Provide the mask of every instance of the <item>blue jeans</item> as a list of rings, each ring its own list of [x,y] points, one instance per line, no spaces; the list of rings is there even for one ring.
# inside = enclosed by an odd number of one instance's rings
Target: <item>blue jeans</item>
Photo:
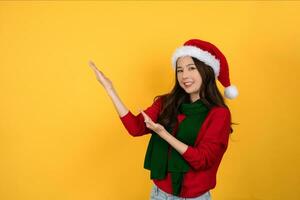
[[[184,198],[176,196],[173,195],[165,192],[160,189],[154,184],[153,184],[150,196],[150,200],[211,200],[211,196],[210,191],[209,191],[205,193],[200,196],[193,198]]]

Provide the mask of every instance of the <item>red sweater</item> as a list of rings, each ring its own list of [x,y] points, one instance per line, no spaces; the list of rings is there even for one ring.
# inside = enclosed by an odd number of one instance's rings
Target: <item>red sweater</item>
[[[183,198],[194,198],[203,194],[216,186],[216,173],[222,158],[227,148],[229,136],[231,116],[229,109],[221,107],[214,107],[209,112],[200,129],[194,146],[188,146],[188,148],[182,155],[184,159],[190,164],[190,170],[184,175],[181,192],[179,196]],[[123,124],[131,136],[140,136],[151,133],[149,129],[145,126],[143,115],[140,113],[136,116],[129,111],[126,115],[120,118]],[[161,110],[161,98],[158,98],[153,104],[144,111],[154,122],[157,122],[158,115]],[[171,174],[169,172],[164,180],[159,180],[153,179],[153,181],[159,188],[167,193],[172,194]],[[185,118],[185,114],[179,114],[177,117],[179,123]],[[176,127],[172,134],[176,134]]]

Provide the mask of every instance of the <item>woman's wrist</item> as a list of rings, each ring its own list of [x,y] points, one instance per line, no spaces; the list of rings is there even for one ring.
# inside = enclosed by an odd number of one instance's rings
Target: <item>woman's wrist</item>
[[[113,87],[109,88],[105,88],[106,91],[108,95],[113,96],[111,95],[115,95],[116,92],[115,91]]]
[[[179,140],[167,131],[165,130],[164,130],[159,133],[160,137],[170,144],[170,145],[178,151],[181,155],[187,150],[188,147],[189,146]]]

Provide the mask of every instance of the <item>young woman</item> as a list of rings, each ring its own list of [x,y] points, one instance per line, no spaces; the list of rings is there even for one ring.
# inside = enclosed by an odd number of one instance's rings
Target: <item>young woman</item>
[[[155,97],[153,103],[145,111],[141,111],[138,115],[133,115],[124,105],[114,89],[111,81],[97,68],[93,62],[90,62],[90,66],[94,71],[98,80],[103,86],[112,100],[122,122],[129,133],[133,136],[140,136],[151,133],[151,136],[145,157],[144,168],[150,170],[150,177],[154,182],[150,196],[151,200],[161,200],[165,199],[180,200],[178,199],[211,200],[210,190],[216,186],[216,178],[217,170],[228,145],[229,134],[233,132],[231,125],[231,116],[230,111],[216,85],[217,78],[225,88],[224,96],[230,99],[235,98],[238,94],[237,88],[230,84],[228,65],[225,57],[217,47],[210,43],[199,39],[192,39],[185,42],[184,45],[176,49],[172,56],[172,64],[175,71],[176,82],[174,87],[171,92],[166,94]]]

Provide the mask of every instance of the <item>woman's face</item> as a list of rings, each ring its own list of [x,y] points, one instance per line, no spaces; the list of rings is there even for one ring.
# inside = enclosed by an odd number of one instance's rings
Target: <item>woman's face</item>
[[[179,57],[177,61],[177,68],[176,66],[177,74],[177,79],[180,85],[186,92],[186,93],[190,94],[191,101],[193,102],[198,99],[200,98],[199,95],[200,87],[202,83],[202,79],[200,74],[195,65],[192,58],[189,56],[182,56],[184,57]]]

